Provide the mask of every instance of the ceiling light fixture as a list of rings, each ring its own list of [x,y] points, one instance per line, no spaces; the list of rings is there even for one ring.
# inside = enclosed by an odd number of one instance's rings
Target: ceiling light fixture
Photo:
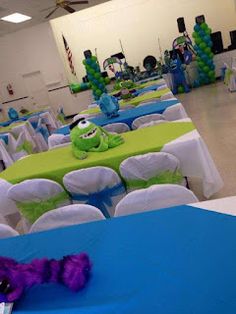
[[[16,13],[9,15],[1,18],[1,20],[13,23],[19,23],[32,19],[32,17],[24,15],[20,13]]]

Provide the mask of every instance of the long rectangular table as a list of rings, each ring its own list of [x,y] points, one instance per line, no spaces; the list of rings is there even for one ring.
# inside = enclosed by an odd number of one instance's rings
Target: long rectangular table
[[[73,156],[71,146],[68,146],[33,155],[18,161],[13,165],[0,174],[0,177],[12,183],[17,183],[27,179],[36,178],[45,178],[54,180],[61,183],[64,175],[69,172],[74,170],[96,166],[104,166],[109,167],[119,172],[120,163],[127,158],[136,155],[152,152],[164,151],[172,154],[179,158],[182,175],[189,177],[199,177],[202,181],[203,193],[207,198],[221,189],[223,185],[223,182],[218,171],[204,142],[192,122],[184,122],[180,121],[161,124],[146,128],[144,128],[122,134],[125,143],[117,147],[101,153],[90,152],[88,158],[80,161]]]
[[[12,183],[20,182],[26,179],[33,178],[46,178],[55,180],[61,183],[64,175],[70,171],[95,166],[106,166],[118,171],[120,163],[125,159],[131,156],[145,153],[153,151],[160,151],[165,144],[177,138],[182,135],[191,131],[196,127],[190,122],[184,123],[167,123],[148,128],[138,130],[122,134],[125,142],[121,145],[104,152],[90,152],[88,158],[80,161],[74,157],[72,153],[71,145],[41,153],[28,156],[28,157],[18,161],[13,165],[0,174],[0,177]]]
[[[135,119],[146,115],[158,113],[158,114],[162,114],[169,108],[173,106],[178,104],[179,108],[180,107],[179,111],[183,112],[182,116],[181,117],[181,113],[178,118],[184,118],[186,117],[186,113],[183,107],[176,98],[175,100],[158,101],[142,106],[122,111],[119,111],[119,116],[117,117],[112,118],[108,118],[104,115],[100,115],[93,118],[89,118],[88,121],[89,120],[97,125],[102,126],[104,126],[111,123],[124,123],[128,125],[131,129],[132,123]],[[71,132],[70,131],[69,125],[59,128],[53,133],[67,135]]]
[[[179,207],[160,210],[97,222],[57,229],[49,231],[7,239],[0,241],[0,255],[14,258],[21,262],[29,262],[33,259],[45,257],[59,259],[66,255],[87,252],[93,262],[92,274],[87,286],[81,292],[73,293],[63,286],[54,284],[39,285],[30,289],[21,300],[14,305],[13,313],[22,314],[41,314],[45,313],[56,314],[119,314],[147,313],[152,314],[160,313],[171,314],[212,314],[236,314],[236,304],[235,291],[236,273],[235,269],[236,261],[235,239],[236,235],[236,218],[229,215],[220,214],[203,210],[189,206],[179,206]]]

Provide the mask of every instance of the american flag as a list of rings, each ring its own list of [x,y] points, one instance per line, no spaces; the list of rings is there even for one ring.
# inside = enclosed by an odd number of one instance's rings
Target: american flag
[[[64,36],[65,35],[62,35],[65,48],[66,51],[69,64],[72,74],[76,76],[75,68],[74,67],[72,57],[72,53]]]

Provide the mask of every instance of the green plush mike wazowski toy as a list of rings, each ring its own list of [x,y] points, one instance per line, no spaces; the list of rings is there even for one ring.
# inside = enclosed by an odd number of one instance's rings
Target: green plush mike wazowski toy
[[[74,156],[79,159],[83,159],[87,158],[88,154],[87,152],[102,152],[122,144],[124,141],[120,135],[116,134],[111,134],[102,128],[82,118],[76,121],[70,125],[70,131],[71,129],[70,135],[72,143],[72,148]]]

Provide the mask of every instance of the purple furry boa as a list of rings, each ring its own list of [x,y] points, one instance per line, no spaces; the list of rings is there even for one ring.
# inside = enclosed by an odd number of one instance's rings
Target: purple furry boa
[[[62,260],[35,259],[30,264],[21,264],[10,258],[0,257],[0,302],[13,302],[19,299],[25,290],[26,289],[38,284],[53,282],[54,283],[62,283],[70,289],[75,292],[83,288],[88,281],[92,265],[87,254],[81,253],[82,254],[65,256]]]

